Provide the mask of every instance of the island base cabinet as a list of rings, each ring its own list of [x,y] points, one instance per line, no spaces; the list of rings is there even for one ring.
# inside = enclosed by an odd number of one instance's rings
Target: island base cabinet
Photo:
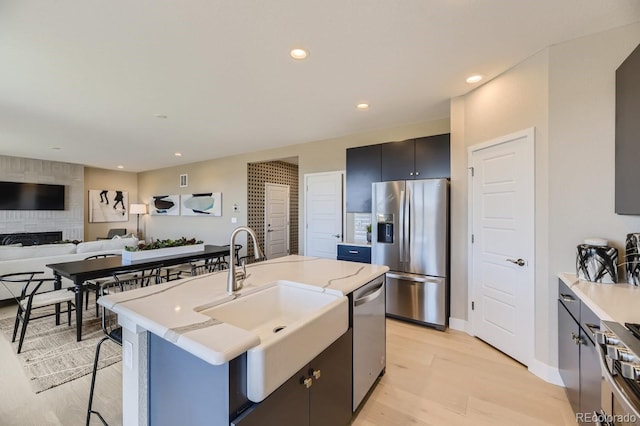
[[[352,414],[351,406],[352,390],[352,329],[350,329],[319,355],[259,404],[253,405],[230,424],[236,426],[279,426],[283,425],[310,426],[337,426],[349,424]]]

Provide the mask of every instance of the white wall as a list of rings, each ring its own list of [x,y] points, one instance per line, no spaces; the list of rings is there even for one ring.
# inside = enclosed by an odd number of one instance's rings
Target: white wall
[[[557,366],[557,272],[575,271],[575,248],[585,237],[594,236],[605,237],[622,247],[626,233],[640,231],[640,217],[622,217],[614,214],[614,183],[615,69],[640,41],[640,23],[581,38],[551,47],[529,58],[505,73],[466,95],[452,101],[451,110],[452,139],[454,144],[452,178],[457,187],[452,197],[452,245],[454,249],[452,269],[452,317],[467,319],[467,301],[460,303],[466,293],[466,274],[460,271],[466,268],[466,220],[467,202],[461,193],[466,193],[466,147],[529,127],[535,127],[536,149],[536,222],[535,357],[537,361],[552,366]],[[454,230],[465,229],[464,233]]]
[[[346,165],[346,148],[406,139],[445,133],[449,132],[449,119],[442,119],[437,121],[418,123],[327,140],[307,143],[190,164],[141,173],[138,178],[139,197],[146,202],[154,195],[184,194],[202,191],[222,191],[222,217],[171,217],[149,216],[145,217],[146,236],[156,238],[196,237],[212,244],[227,244],[230,233],[236,226],[247,224],[247,163],[297,157],[299,168],[299,183],[304,182],[304,174],[322,172],[344,170]],[[301,186],[299,197],[299,247],[301,254],[304,247],[304,192]],[[189,188],[178,188],[178,176],[183,173],[189,174]],[[239,205],[240,211],[236,213],[231,210],[234,203]],[[231,223],[231,217],[238,217],[236,225]],[[241,244],[246,245],[243,234]]]
[[[549,95],[549,180],[549,242],[548,249],[549,273],[544,279],[551,284],[551,291],[546,303],[551,307],[548,326],[552,329],[556,329],[557,317],[555,313],[556,273],[563,271],[575,271],[575,247],[587,237],[597,236],[608,239],[618,248],[622,259],[626,234],[640,231],[640,216],[618,216],[614,212],[615,167],[614,163],[615,145],[615,70],[640,42],[640,23],[609,31],[554,46],[550,50]],[[554,360],[557,355],[557,343],[554,332],[549,338],[547,359]],[[624,278],[624,268],[618,270]]]

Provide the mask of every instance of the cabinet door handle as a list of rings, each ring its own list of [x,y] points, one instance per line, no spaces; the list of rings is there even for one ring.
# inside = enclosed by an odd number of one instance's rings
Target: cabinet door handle
[[[313,382],[313,379],[310,377],[309,377],[305,379],[304,378],[303,383],[307,389],[311,387]]]
[[[352,254],[359,254],[359,251],[357,250],[349,250],[349,253]]]
[[[415,172],[415,175],[418,176],[421,174],[419,172]]]
[[[410,172],[410,176],[413,176],[415,174],[412,172]]]
[[[575,300],[572,296],[565,294],[560,294],[561,297],[564,302],[574,302]]]
[[[313,376],[317,381],[321,376],[321,370],[314,370],[312,374],[313,374]]]

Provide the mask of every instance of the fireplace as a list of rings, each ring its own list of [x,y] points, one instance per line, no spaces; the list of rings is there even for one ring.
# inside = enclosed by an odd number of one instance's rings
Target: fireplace
[[[20,243],[24,246],[40,245],[57,242],[62,240],[62,231],[53,231],[49,232],[28,232],[22,233],[0,234],[0,245],[7,245]]]

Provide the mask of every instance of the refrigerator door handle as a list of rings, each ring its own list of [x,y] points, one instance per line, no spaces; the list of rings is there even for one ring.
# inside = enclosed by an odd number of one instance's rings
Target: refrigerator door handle
[[[404,218],[404,227],[403,234],[404,238],[401,244],[404,244],[404,250],[407,255],[404,261],[408,264],[411,260],[411,235],[410,231],[411,221],[411,192],[407,193],[409,194],[405,194],[405,199],[404,201],[406,205],[405,209]],[[406,271],[409,267],[409,265],[405,265]]]
[[[431,282],[435,280],[428,277],[422,276],[407,275],[389,272],[387,272],[386,275],[389,278],[393,278],[407,281],[420,282],[422,283]]]
[[[405,191],[401,189],[400,194],[400,209],[399,214],[400,218],[399,227],[399,260],[401,264],[405,261],[404,256],[405,247],[404,246],[404,241],[406,237],[404,230],[405,224]]]

